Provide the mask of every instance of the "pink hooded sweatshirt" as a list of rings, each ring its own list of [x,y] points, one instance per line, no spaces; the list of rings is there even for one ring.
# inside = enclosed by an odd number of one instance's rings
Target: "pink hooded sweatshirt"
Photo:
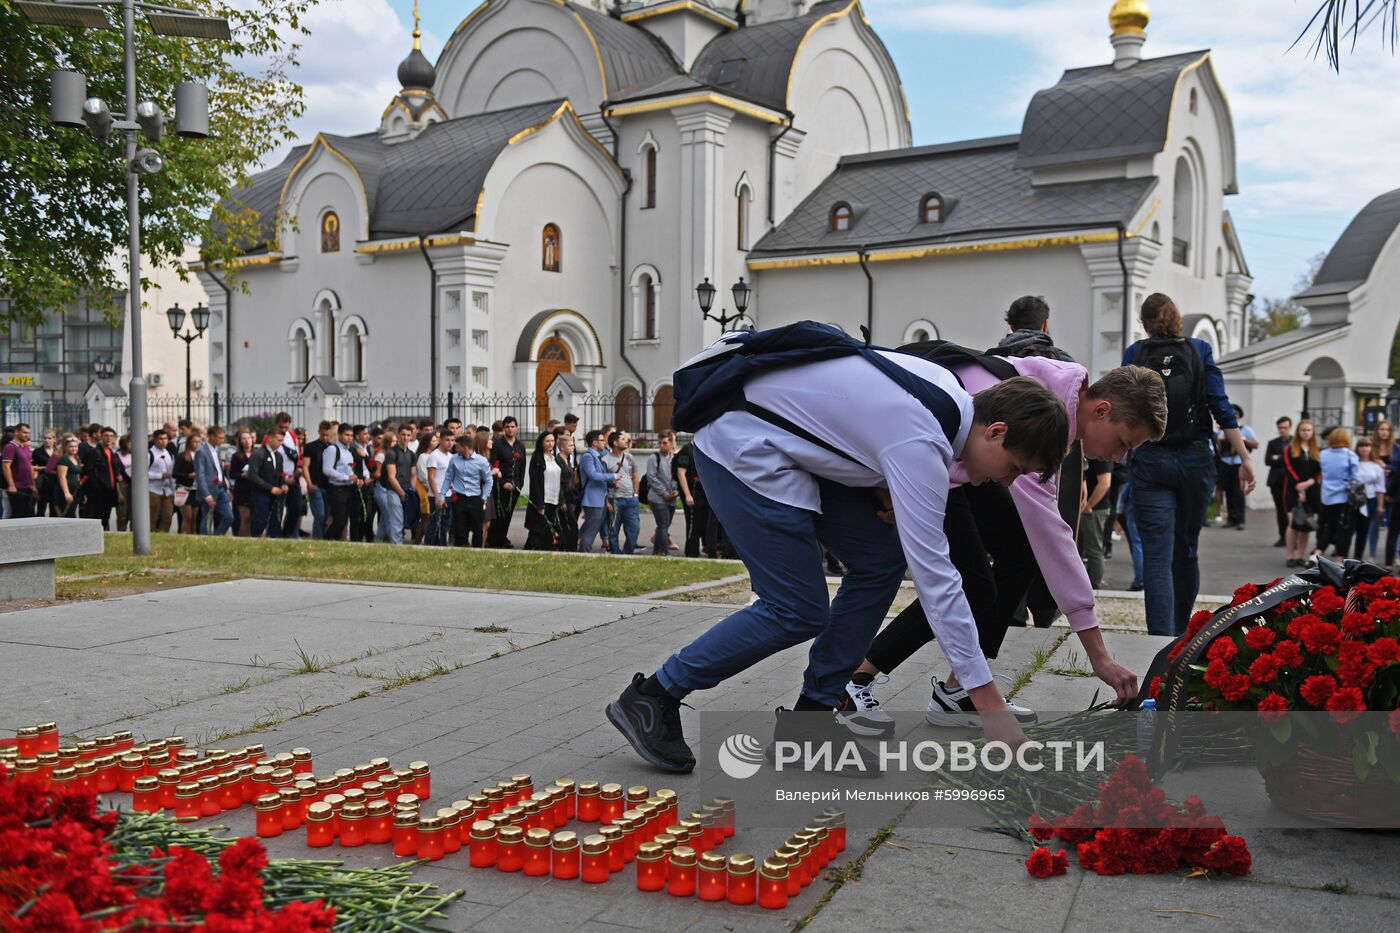
[[[1037,475],[1024,475],[1010,485],[1010,492],[1047,586],[1058,607],[1065,615],[1072,630],[1076,632],[1099,626],[1094,611],[1095,598],[1085,567],[1079,555],[1073,532],[1060,515],[1058,504],[1058,477],[1042,484]],[[1069,416],[1070,444],[1077,440],[1077,412],[1080,390],[1087,382],[1087,370],[1080,365],[1042,357],[1007,358],[1019,374],[1032,378],[1063,400]],[[979,365],[971,364],[952,368],[967,391],[974,394],[997,383],[998,379]],[[959,485],[968,481],[961,461],[955,461],[949,471],[951,485]]]

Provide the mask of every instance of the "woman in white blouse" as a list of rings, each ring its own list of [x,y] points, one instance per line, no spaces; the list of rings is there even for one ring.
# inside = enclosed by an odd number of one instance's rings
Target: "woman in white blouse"
[[[1357,479],[1365,486],[1367,501],[1365,508],[1357,512],[1355,518],[1355,540],[1352,557],[1362,560],[1368,541],[1373,549],[1377,538],[1373,527],[1378,528],[1381,516],[1385,514],[1385,497],[1386,477],[1385,466],[1376,453],[1372,440],[1362,436],[1357,442],[1355,450],[1359,461]],[[1368,559],[1376,563],[1376,554],[1371,554]]]
[[[528,467],[528,484],[530,507],[526,517],[526,527],[529,535],[525,546],[526,550],[556,550],[560,544],[561,527],[559,511],[563,473],[566,466],[556,449],[556,438],[552,432],[544,432],[538,439]]]

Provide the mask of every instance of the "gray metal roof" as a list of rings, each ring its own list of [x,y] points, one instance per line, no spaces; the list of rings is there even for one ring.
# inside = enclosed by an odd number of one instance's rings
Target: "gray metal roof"
[[[1222,365],[1227,364],[1236,364],[1244,360],[1253,358],[1271,351],[1287,347],[1305,340],[1347,327],[1346,323],[1322,325],[1308,325],[1243,346],[1221,357],[1219,361]]]
[[[1400,223],[1400,188],[1374,198],[1354,217],[1325,258],[1312,285],[1296,297],[1305,297],[1343,293],[1349,291],[1369,278],[1379,254]]]
[[[579,17],[596,41],[603,64],[608,100],[620,100],[647,86],[674,75],[683,74],[683,70],[665,43],[647,30],[620,21],[598,11],[567,1],[565,6]],[[591,112],[601,101],[575,101],[580,112]]]
[[[802,40],[817,20],[848,5],[848,0],[832,0],[816,4],[803,16],[749,26],[721,34],[709,42],[692,64],[691,75],[703,84],[779,110],[786,110],[788,81],[794,59]]]
[[[1207,54],[1205,50],[1141,61],[1121,70],[1108,65],[1067,70],[1055,86],[1035,93],[1028,107],[1021,132],[1021,149],[1016,167],[1029,168],[1118,158],[1161,151],[1165,147],[1172,97],[1181,72]]]
[[[292,148],[281,163],[251,177],[249,185],[233,192],[223,201],[223,206],[233,210],[250,210],[258,217],[258,232],[254,240],[241,242],[238,247],[245,254],[265,252],[276,237],[276,213],[281,190],[286,179],[299,160],[305,155],[310,145],[301,145]],[[225,227],[216,220],[212,224],[215,237],[222,237]]]
[[[784,254],[841,251],[901,244],[931,244],[1029,232],[1086,228],[1130,221],[1156,184],[1156,178],[1112,179],[1033,187],[1029,171],[1016,168],[1018,136],[994,138],[843,157],[836,168],[781,224],[761,238],[749,255],[754,258]],[[947,206],[942,223],[921,224],[918,210],[923,195],[938,192]],[[849,231],[830,230],[830,211],[837,202],[850,203],[856,216]]]
[[[469,226],[484,177],[511,137],[520,131],[547,121],[563,101],[555,100],[431,124],[413,139],[393,144],[384,143],[374,133],[351,137],[324,135],[325,142],[351,162],[362,179],[370,212],[370,237],[425,234],[460,230]],[[264,251],[276,238],[276,215],[282,188],[291,171],[310,147],[298,146],[278,166],[253,176],[251,186],[232,195],[244,206],[257,212],[260,218],[260,242],[245,244],[248,253]]]

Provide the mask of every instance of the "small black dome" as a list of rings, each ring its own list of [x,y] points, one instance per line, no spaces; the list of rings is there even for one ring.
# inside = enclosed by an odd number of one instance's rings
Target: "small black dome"
[[[419,49],[415,48],[410,53],[401,63],[398,67],[397,76],[402,88],[431,90],[435,82],[435,69]]]

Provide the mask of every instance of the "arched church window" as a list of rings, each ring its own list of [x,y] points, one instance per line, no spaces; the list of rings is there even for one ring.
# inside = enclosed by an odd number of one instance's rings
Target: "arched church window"
[[[615,416],[614,420],[618,430],[634,434],[641,430],[643,409],[642,399],[637,388],[630,386],[623,386],[615,393]]]
[[[1188,101],[1188,109],[1191,114],[1196,114],[1198,111],[1198,97],[1197,90],[1193,88],[1190,91]]]
[[[837,202],[831,209],[829,221],[830,229],[834,231],[847,231],[851,229],[853,218],[853,212],[849,204],[845,202]]]
[[[922,198],[920,204],[920,223],[924,224],[939,223],[944,219],[944,201],[940,194],[934,193],[929,193]]]
[[[328,211],[322,216],[320,232],[320,252],[325,253],[334,253],[340,251],[340,224],[337,213],[333,211]]]
[[[559,272],[561,263],[561,237],[559,229],[555,224],[551,223],[544,227],[542,237],[542,270],[549,272]]]
[[[1223,276],[1223,250],[1221,247],[1217,247],[1215,258],[1215,276]]]
[[[656,183],[657,161],[657,150],[655,146],[648,145],[644,151],[644,195],[643,208],[654,208],[656,204]]]
[[[664,385],[657,389],[653,401],[653,429],[658,432],[670,429],[675,400],[673,387],[669,385]]]
[[[1194,181],[1190,167],[1185,157],[1179,157],[1176,163],[1174,177],[1172,232],[1172,260],[1174,264],[1186,266],[1191,265],[1191,249],[1194,226]]]
[[[641,307],[641,339],[657,339],[657,318],[656,291],[653,280],[649,274],[643,274],[639,281],[639,295]]]
[[[313,334],[312,325],[305,319],[298,319],[293,324],[288,334],[288,341],[290,361],[290,383],[297,385],[304,384],[312,375]]]
[[[740,250],[747,250],[749,246],[750,214],[750,207],[752,200],[751,189],[746,185],[742,185],[737,192],[736,217],[737,235],[736,248]]]
[[[360,382],[365,380],[365,351],[366,335],[359,320],[352,320],[346,324],[343,337],[344,341],[341,379],[347,382]]]

